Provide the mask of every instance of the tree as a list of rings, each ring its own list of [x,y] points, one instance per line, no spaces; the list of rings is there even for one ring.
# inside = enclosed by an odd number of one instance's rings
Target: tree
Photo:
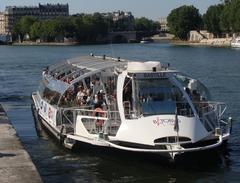
[[[222,31],[225,32],[229,32],[231,31],[230,18],[229,20],[230,14],[230,10],[231,12],[229,4],[225,4],[221,15],[220,22],[220,26]]]
[[[24,16],[15,23],[13,29],[13,34],[17,37],[19,36],[21,40],[21,42],[22,42],[25,35],[30,34],[30,30],[32,25],[37,21],[37,18],[30,16]]]
[[[13,36],[14,41],[15,40],[20,39],[18,40],[22,42],[24,35],[24,33],[22,33],[21,28],[21,26],[20,21],[18,21],[14,24],[13,29],[13,34],[12,32]]]
[[[20,21],[21,29],[22,31],[25,35],[30,33],[31,26],[37,21],[37,18],[35,17],[29,16],[25,16],[21,18]]]
[[[221,21],[222,14],[224,9],[224,6],[221,4],[217,5],[214,5],[209,7],[207,11],[203,16],[204,28],[208,30],[208,31],[212,33],[216,36],[221,36],[222,32]]]
[[[180,7],[175,9],[171,11],[167,18],[169,29],[170,27],[170,32],[174,34],[177,37],[183,40],[187,40],[189,32],[189,31],[194,30],[199,30],[202,26],[202,18],[200,14],[198,9],[197,9],[193,6],[182,6]]]
[[[240,13],[240,0],[232,0],[227,4],[227,8],[226,6],[228,13],[228,19],[227,17],[230,27],[230,29],[234,32],[240,32],[240,19],[239,21]]]
[[[42,38],[42,34],[44,30],[43,31],[43,27],[42,22],[36,22],[31,26],[30,31],[30,39],[32,40],[36,40]]]
[[[225,0],[224,5],[224,7],[221,18],[221,23],[220,23],[222,30],[224,30],[226,32],[240,32],[240,18],[239,20],[240,14],[240,0],[229,0],[227,1]]]
[[[152,20],[150,20],[144,17],[140,17],[142,18],[136,18],[134,21],[134,28],[138,33],[139,37],[146,37],[151,36],[157,33],[157,32],[160,28],[160,24],[159,23]]]
[[[42,31],[41,36],[43,39],[43,40],[48,42],[55,41],[55,37],[56,38],[58,33],[56,31],[55,25],[53,20],[49,20],[47,21],[43,21],[42,24]]]

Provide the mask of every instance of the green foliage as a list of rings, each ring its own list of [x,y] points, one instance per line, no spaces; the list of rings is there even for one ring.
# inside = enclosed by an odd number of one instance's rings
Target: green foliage
[[[155,31],[160,28],[160,24],[157,22],[155,22],[144,17],[140,18],[136,18],[134,22],[135,30],[138,31],[148,31],[150,32]]]
[[[204,22],[205,26],[208,30],[216,35],[218,35],[223,32],[225,33],[234,32],[240,32],[240,0],[226,0],[222,2],[224,3],[218,5],[209,7],[205,15],[204,16]]]
[[[21,42],[23,39],[24,35],[21,30],[21,26],[20,21],[17,21],[14,25],[13,30],[13,34],[12,32],[13,36],[13,40],[14,38],[15,40],[19,38],[20,38]]]
[[[199,30],[202,26],[202,18],[200,14],[199,15],[199,10],[197,9],[193,6],[182,6],[180,7],[175,9],[171,11],[167,18],[169,29],[170,27],[170,32],[174,34],[174,35],[182,40],[187,40],[189,32],[189,31],[194,30]]]
[[[33,40],[40,39],[42,36],[42,32],[44,31],[43,29],[42,22],[37,22],[33,23],[33,24],[30,29],[30,39]]]
[[[226,17],[227,24],[229,25],[229,29],[233,32],[240,32],[240,17],[239,19],[240,15],[240,0],[231,0],[231,1],[227,3],[225,7]]]
[[[114,22],[112,16],[104,16],[98,12],[93,14],[79,14],[67,17],[59,17],[54,19],[48,20],[38,20],[33,17],[22,17],[14,26],[14,31],[15,39],[20,36],[22,41],[26,34],[28,34],[31,40],[35,41],[39,39],[46,42],[59,41],[63,41],[64,38],[71,38],[71,39],[81,43],[88,43],[105,42],[107,37],[108,32],[115,31],[133,31],[135,27],[137,31],[142,31],[147,34],[151,33],[155,31],[159,28],[159,24],[151,20],[144,18],[136,19],[135,22],[133,17],[129,19],[125,18],[115,21]]]
[[[37,18],[29,16],[25,16],[23,17],[15,23],[14,27],[13,28],[13,33],[15,37],[20,36],[21,41],[22,41],[25,35],[30,34],[30,30],[32,25],[37,21]]]
[[[108,31],[108,26],[107,22],[100,13],[96,13],[93,15],[86,15],[82,14],[75,17],[74,18],[74,24],[76,32],[75,35],[77,41],[85,43],[90,43],[103,40],[103,36],[104,37],[107,35]]]
[[[134,21],[134,28],[137,32],[138,33],[138,37],[141,39],[143,37],[148,37],[153,35],[157,33],[160,28],[160,24],[159,23],[148,19],[144,17],[140,17],[142,18],[136,18]]]
[[[230,15],[230,6],[226,5],[225,5],[222,12],[220,20],[220,25],[222,33],[223,32],[230,32],[231,30],[231,28],[229,19]]]
[[[225,7],[221,4],[218,5],[210,6],[205,14],[203,15],[204,27],[206,29],[210,32],[214,34],[216,36],[221,36],[222,31],[221,26],[221,16],[223,12],[224,8]]]

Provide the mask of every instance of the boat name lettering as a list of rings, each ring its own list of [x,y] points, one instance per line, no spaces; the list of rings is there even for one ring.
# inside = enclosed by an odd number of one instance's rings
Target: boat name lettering
[[[172,127],[175,123],[175,119],[160,119],[158,116],[157,118],[153,120],[153,124],[158,125],[156,126],[164,125],[162,126],[168,125],[172,125]],[[179,123],[182,121],[178,120]]]
[[[46,113],[47,108],[47,104],[45,102],[44,104],[44,113]]]
[[[137,74],[137,78],[140,79],[156,78],[165,78],[166,77],[166,73],[160,72],[162,73],[143,73]]]
[[[51,120],[53,117],[53,111],[49,106],[48,112],[48,116]]]

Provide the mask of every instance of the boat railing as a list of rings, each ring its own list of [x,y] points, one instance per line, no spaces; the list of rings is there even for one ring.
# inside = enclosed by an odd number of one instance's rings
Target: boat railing
[[[116,134],[121,123],[119,111],[111,111],[107,110],[91,109],[83,108],[85,109],[73,108],[65,108],[62,113],[67,122],[75,128],[76,126],[77,121],[77,117],[79,116],[81,121],[88,132],[93,134],[97,133],[102,132],[107,134],[116,135]],[[90,105],[89,108],[91,108]]]
[[[197,113],[199,117],[201,117],[210,113],[215,112],[219,119],[220,118],[221,118],[224,113],[226,109],[226,107],[225,103],[217,102],[208,101],[204,102],[193,102],[193,104]],[[177,107],[177,111],[178,115],[186,116],[190,117],[193,116],[194,112],[193,110],[188,103],[178,102],[176,103]]]
[[[194,104],[198,113],[198,115],[201,121],[207,130],[208,131],[214,131],[215,129],[220,127],[220,122],[226,109],[226,104],[221,102],[216,102],[208,101],[210,102],[206,102],[194,103]]]

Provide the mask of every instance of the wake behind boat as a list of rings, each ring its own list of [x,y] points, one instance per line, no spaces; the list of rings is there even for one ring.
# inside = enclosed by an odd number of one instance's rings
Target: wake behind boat
[[[170,68],[169,64],[165,64],[158,61],[138,62],[103,56],[97,56],[91,55],[67,60],[66,62],[49,67],[44,70],[39,89],[31,95],[34,103],[33,108],[37,118],[47,129],[67,147],[72,148],[77,142],[89,144],[93,146],[140,153],[158,154],[165,157],[174,159],[178,155],[188,152],[200,151],[217,148],[229,139],[231,128],[231,118],[227,121],[223,121],[223,115],[226,109],[225,103],[210,101],[210,96],[205,86],[198,81]]]

